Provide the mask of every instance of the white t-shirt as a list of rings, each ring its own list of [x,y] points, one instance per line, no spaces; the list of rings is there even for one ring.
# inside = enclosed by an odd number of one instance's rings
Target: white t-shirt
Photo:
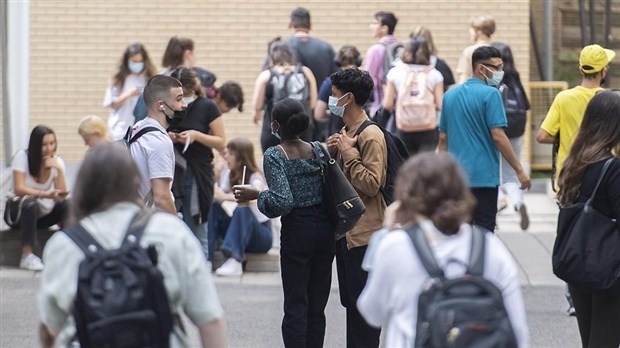
[[[226,166],[222,171],[220,175],[220,179],[219,184],[220,188],[226,193],[231,193],[232,189],[229,178],[230,173],[230,169]],[[253,173],[250,177],[249,184],[258,190],[262,190],[267,188],[266,179],[259,173]],[[257,200],[249,201],[249,206],[254,215],[259,223],[264,223],[270,219],[258,210],[257,204]]]
[[[130,145],[131,154],[137,165],[141,175],[141,183],[139,189],[140,196],[149,204],[152,200],[152,191],[151,179],[162,178],[171,178],[171,184],[174,177],[174,169],[175,161],[173,144],[164,127],[154,119],[148,117],[135,124],[132,130],[132,134],[135,134],[142,129],[146,127],[156,127],[162,131],[152,131],[143,135]]]
[[[140,241],[141,246],[156,245],[158,252],[158,267],[162,273],[169,300],[172,314],[184,312],[197,327],[223,316],[223,311],[203,252],[197,239],[183,222],[173,215],[165,213],[154,213],[150,220]],[[41,287],[38,296],[38,309],[42,322],[53,329],[61,329],[58,339],[58,347],[65,347],[75,334],[75,326],[71,314],[76,296],[78,267],[85,255],[65,233],[56,233],[48,241],[44,250],[43,259],[45,266],[42,275]],[[111,249],[119,247],[130,221],[139,210],[137,205],[130,203],[120,203],[103,212],[95,213],[80,222],[104,248]],[[182,329],[175,324],[170,340],[170,347],[190,347],[188,340]]]
[[[139,96],[132,96],[126,99],[124,103],[117,109],[113,109],[110,105],[122,94],[135,88],[143,89],[146,84],[147,80],[146,76],[142,73],[140,74],[129,74],[126,78],[124,83],[122,89],[114,85],[107,88],[103,102],[103,107],[109,108],[111,109],[108,120],[108,126],[112,140],[119,140],[124,136],[128,128],[134,124],[135,118],[133,114],[134,109],[138,100]]]
[[[405,70],[404,63],[401,63],[390,69],[386,77],[387,81],[392,82],[394,85],[397,94],[407,75]],[[437,70],[434,68],[429,71],[427,81],[428,88],[434,92],[435,87],[439,85],[443,86],[443,75]],[[419,71],[428,68],[428,66],[413,64],[409,64],[409,66],[412,70]]]
[[[58,176],[58,172],[56,168],[51,168],[51,174],[47,181],[40,183],[36,181],[29,171],[28,159],[26,150],[19,150],[14,157],[11,165],[14,172],[25,173],[25,185],[30,188],[42,191],[49,191],[55,189],[55,180]],[[52,199],[44,198],[39,198],[38,201],[41,215],[47,215],[53,208],[56,202]],[[57,162],[61,167],[63,172],[65,172],[65,163],[58,155]],[[14,186],[9,193],[10,196],[15,196]]]
[[[366,285],[357,302],[358,310],[370,325],[385,328],[386,347],[412,347],[416,335],[417,305],[421,288],[429,276],[421,263],[410,238],[404,230],[395,230],[390,232],[379,242]],[[518,271],[512,256],[498,237],[491,233],[487,233],[483,275],[501,290],[505,306],[515,333],[519,348],[528,347],[529,336],[525,310],[518,277]],[[432,223],[425,221],[424,227],[435,257],[449,279],[463,275],[465,269],[463,265],[468,263],[471,246],[471,226],[462,224],[459,232],[452,236],[447,236],[436,230]]]

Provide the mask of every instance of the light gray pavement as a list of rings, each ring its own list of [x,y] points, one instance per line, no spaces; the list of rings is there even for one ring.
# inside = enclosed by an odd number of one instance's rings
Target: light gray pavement
[[[525,300],[530,330],[532,347],[580,347],[576,320],[565,315],[567,306],[564,297],[564,285],[551,272],[551,253],[555,232],[557,209],[552,197],[538,187],[538,191],[525,194],[525,201],[530,212],[531,224],[527,232],[520,231],[518,214],[507,209],[498,215],[498,234],[515,257],[520,269],[519,276]],[[242,278],[216,278],[216,285],[227,316],[230,347],[282,347],[280,327],[282,313],[282,293],[279,273],[260,273],[246,272]],[[39,287],[40,275],[27,271],[0,267],[0,347],[37,347],[36,334],[37,317],[36,310],[36,293]],[[345,347],[345,313],[339,302],[337,282],[334,271],[331,296],[326,310],[327,324],[325,347]],[[197,343],[196,330],[186,324],[192,336]]]

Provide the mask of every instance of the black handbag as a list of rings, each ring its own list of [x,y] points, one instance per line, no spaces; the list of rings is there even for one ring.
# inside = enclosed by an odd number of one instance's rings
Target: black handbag
[[[552,262],[554,274],[571,285],[586,291],[596,291],[613,289],[620,285],[620,231],[616,220],[608,217],[594,209],[592,203],[600,185],[613,159],[606,160],[591,197],[584,203],[577,203],[560,209],[558,220],[557,235],[553,249]]]
[[[16,196],[14,197],[7,197],[5,205],[4,216],[3,216],[5,221],[9,227],[14,228],[19,227],[21,219],[22,208],[24,201],[27,196]]]
[[[331,158],[326,149],[319,142],[313,142],[313,146],[319,150],[321,158],[323,175],[323,204],[329,219],[334,226],[336,241],[345,236],[357,223],[366,210],[365,206],[355,189],[347,179],[335,160]]]

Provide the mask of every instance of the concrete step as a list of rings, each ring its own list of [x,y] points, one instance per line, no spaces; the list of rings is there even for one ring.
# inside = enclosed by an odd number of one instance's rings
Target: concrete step
[[[7,229],[3,230],[0,230],[0,266],[15,267],[19,266],[21,255],[21,232],[17,229]],[[45,229],[41,229],[37,231],[37,239],[33,248],[33,253],[40,257],[44,246],[47,241],[56,231]]]

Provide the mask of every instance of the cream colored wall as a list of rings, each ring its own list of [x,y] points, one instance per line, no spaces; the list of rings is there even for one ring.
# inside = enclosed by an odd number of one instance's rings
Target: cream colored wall
[[[469,44],[468,21],[471,16],[486,14],[494,16],[498,24],[494,40],[507,42],[511,45],[523,78],[529,77],[529,0],[502,0],[470,1],[460,0],[428,1],[307,1],[303,3],[264,0],[190,1],[175,2],[162,0],[136,1],[31,0],[31,104],[30,127],[42,123],[54,128],[58,132],[60,154],[69,162],[82,159],[85,148],[76,131],[77,124],[82,116],[93,113],[107,118],[107,111],[101,107],[104,92],[126,46],[135,40],[144,43],[159,69],[161,56],[169,38],[174,35],[190,37],[196,42],[197,65],[217,73],[217,85],[227,80],[238,80],[244,88],[246,103],[244,113],[234,111],[225,115],[226,131],[229,138],[243,136],[258,141],[259,128],[251,122],[251,98],[254,82],[265,56],[266,43],[276,35],[289,36],[287,27],[290,12],[297,4],[308,8],[312,14],[313,35],[325,39],[337,49],[344,44],[354,44],[363,52],[375,41],[370,35],[368,26],[377,10],[393,11],[399,19],[395,36],[404,39],[417,24],[427,25],[432,31],[439,54],[454,69],[462,49]]]

